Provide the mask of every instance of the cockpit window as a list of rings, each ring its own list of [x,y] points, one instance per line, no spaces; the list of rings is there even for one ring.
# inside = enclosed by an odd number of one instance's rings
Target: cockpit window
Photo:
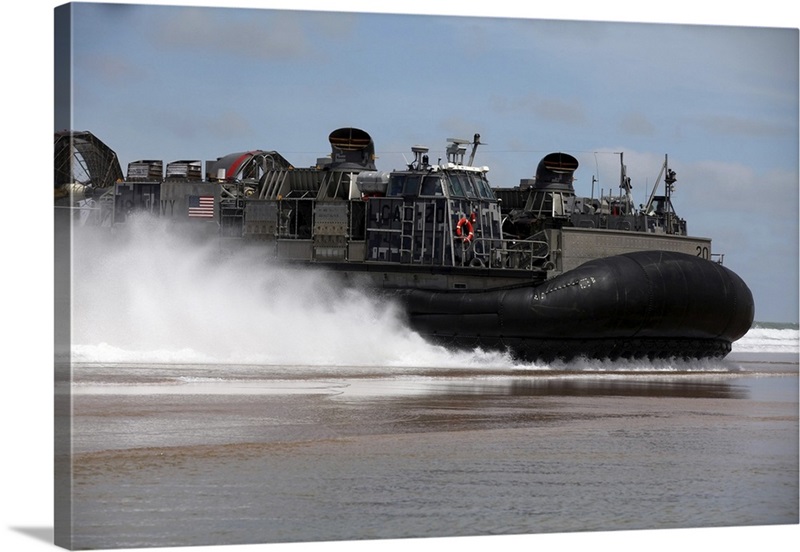
[[[476,189],[475,189],[473,181],[470,178],[468,174],[459,174],[458,176],[464,190],[467,196],[471,198],[477,198],[479,195]]]
[[[421,191],[419,195],[426,196],[442,196],[443,194],[441,179],[437,176],[432,176],[428,175],[423,178]]]
[[[387,192],[387,196],[400,196],[403,192],[406,176],[407,175],[392,175],[390,181],[389,188]]]
[[[403,196],[419,196],[420,179],[420,175],[408,175],[405,180],[403,188]]]
[[[489,199],[493,199],[494,197],[492,192],[488,183],[483,175],[475,174],[471,174],[470,176],[473,181],[478,192],[481,197]]]
[[[464,196],[464,192],[461,184],[456,174],[450,173],[452,174],[448,174],[448,179],[450,194],[452,196]]]

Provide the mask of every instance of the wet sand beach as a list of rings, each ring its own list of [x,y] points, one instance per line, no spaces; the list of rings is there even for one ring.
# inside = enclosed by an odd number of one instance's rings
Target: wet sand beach
[[[789,524],[798,523],[798,368],[794,356],[741,355],[718,364],[658,367],[596,365],[555,367],[547,370],[338,367],[125,366],[88,365],[76,367],[73,391],[74,548],[103,548],[345,540]]]

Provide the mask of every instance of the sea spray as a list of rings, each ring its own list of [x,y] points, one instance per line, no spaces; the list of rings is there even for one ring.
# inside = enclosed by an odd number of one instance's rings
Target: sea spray
[[[81,362],[186,363],[215,363],[349,366],[513,366],[507,355],[477,351],[455,353],[427,342],[404,324],[402,315],[394,305],[355,289],[340,287],[324,270],[293,269],[268,258],[260,247],[225,250],[217,239],[202,241],[182,233],[173,225],[149,217],[136,217],[122,229],[103,237],[92,233],[76,233],[73,254],[73,356]]]

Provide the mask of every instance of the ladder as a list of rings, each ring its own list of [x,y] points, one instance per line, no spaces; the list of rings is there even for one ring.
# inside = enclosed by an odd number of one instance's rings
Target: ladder
[[[402,262],[414,262],[414,231],[416,219],[416,210],[414,202],[410,204],[406,204],[402,205],[400,244],[400,251]]]

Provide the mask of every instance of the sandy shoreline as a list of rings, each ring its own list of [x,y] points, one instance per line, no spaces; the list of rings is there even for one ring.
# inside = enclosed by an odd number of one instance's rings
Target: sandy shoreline
[[[413,371],[397,375],[354,368],[313,369],[306,373],[241,369],[218,378],[207,372],[124,371],[110,370],[118,377],[104,383],[101,369],[84,376],[73,394],[73,495],[75,547],[164,546],[534,533],[797,523],[798,365],[779,362],[726,371],[610,372]]]

